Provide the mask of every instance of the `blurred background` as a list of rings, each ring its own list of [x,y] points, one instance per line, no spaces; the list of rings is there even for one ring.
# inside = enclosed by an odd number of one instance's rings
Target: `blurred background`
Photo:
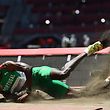
[[[102,37],[102,33],[109,30],[110,28],[110,0],[0,0],[0,48],[13,48],[11,49],[18,48],[57,48],[62,47],[60,48],[67,47],[84,47],[96,41]]]

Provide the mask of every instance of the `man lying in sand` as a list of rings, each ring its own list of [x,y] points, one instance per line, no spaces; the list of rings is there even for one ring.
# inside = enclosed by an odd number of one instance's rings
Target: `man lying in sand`
[[[75,97],[79,97],[80,95],[78,91],[76,91],[73,89],[68,85],[61,81],[63,80],[69,76],[70,74],[80,62],[83,59],[87,56],[94,54],[95,52],[100,50],[104,48],[103,42],[98,41],[93,44],[89,46],[85,49],[83,53],[79,54],[78,56],[74,58],[70,61],[65,64],[61,70],[47,66],[35,67],[33,67],[27,64],[20,62],[7,61],[0,65],[0,88],[1,94],[3,94],[6,99],[10,97],[16,102],[25,102],[30,95],[31,95],[33,88],[36,89],[38,89],[46,93],[53,98],[57,99],[58,98],[64,98]],[[33,92],[35,93],[35,94],[40,92],[37,91]]]

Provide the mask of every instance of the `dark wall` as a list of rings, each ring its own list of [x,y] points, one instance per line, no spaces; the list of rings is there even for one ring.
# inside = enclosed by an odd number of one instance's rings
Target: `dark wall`
[[[85,85],[88,80],[89,80],[90,76],[90,72],[98,69],[99,71],[99,69],[108,68],[110,66],[109,63],[110,56],[108,55],[100,55],[96,56],[95,55],[91,56],[84,58],[81,62],[76,68],[67,79],[67,83],[72,86],[81,86]],[[21,61],[29,64],[34,66],[38,66],[47,65],[53,67],[58,68],[60,69],[67,61],[67,55],[63,55],[65,56],[22,56]],[[8,60],[17,61],[17,57],[0,57],[0,63],[1,63]],[[76,56],[74,55],[71,57],[73,58]]]

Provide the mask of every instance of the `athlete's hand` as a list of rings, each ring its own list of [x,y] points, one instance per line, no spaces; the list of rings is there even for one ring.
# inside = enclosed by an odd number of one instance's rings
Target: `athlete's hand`
[[[6,102],[6,99],[4,95],[0,93],[0,102]]]
[[[26,93],[17,98],[16,102],[20,103],[24,103],[27,99],[29,95],[30,94]]]
[[[16,95],[17,96],[15,101],[19,103],[21,103],[25,102],[30,94],[30,92],[29,94],[26,88],[25,90],[23,90],[17,93],[15,93]]]

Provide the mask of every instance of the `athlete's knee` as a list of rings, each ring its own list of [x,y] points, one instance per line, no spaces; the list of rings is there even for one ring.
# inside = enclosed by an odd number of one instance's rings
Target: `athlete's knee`
[[[52,79],[61,80],[63,80],[69,76],[69,74],[64,71],[63,71],[56,69],[52,68],[51,74],[50,75]]]

